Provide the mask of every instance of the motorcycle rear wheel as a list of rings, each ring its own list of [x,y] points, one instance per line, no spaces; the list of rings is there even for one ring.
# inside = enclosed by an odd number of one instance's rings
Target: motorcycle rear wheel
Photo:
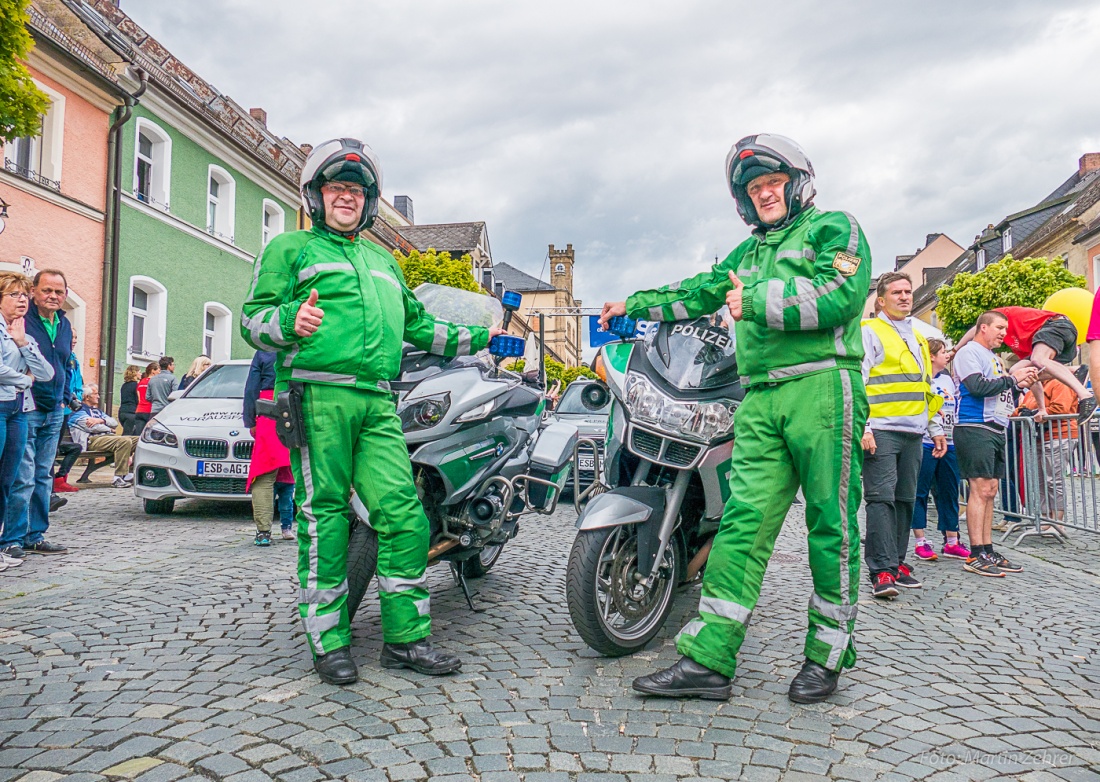
[[[574,542],[567,567],[566,592],[568,606],[573,624],[587,645],[604,656],[623,656],[640,650],[660,632],[673,606],[675,589],[681,577],[683,557],[677,541],[673,540],[665,551],[664,567],[650,587],[641,587],[630,580],[635,568],[637,553],[637,526],[627,525],[579,532]]]
[[[484,547],[479,551],[478,556],[465,560],[463,564],[464,571],[464,575],[469,578],[480,578],[487,574],[490,569],[496,564],[502,552],[504,543],[496,545],[488,545]]]
[[[347,604],[349,619],[353,619],[362,601],[371,580],[375,575],[378,555],[378,540],[376,532],[352,513],[347,560],[347,571],[348,589]]]

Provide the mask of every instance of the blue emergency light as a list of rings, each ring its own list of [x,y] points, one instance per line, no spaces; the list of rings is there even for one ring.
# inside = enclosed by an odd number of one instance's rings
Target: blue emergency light
[[[622,339],[630,339],[634,337],[637,329],[637,320],[626,316],[615,316],[609,320],[607,328],[608,332]]]
[[[525,351],[525,342],[524,338],[507,335],[497,335],[489,342],[489,350],[492,355],[499,358],[518,358],[523,356]]]
[[[514,311],[518,310],[522,301],[522,294],[512,291],[505,291],[502,296],[501,300],[502,306],[505,310]]]

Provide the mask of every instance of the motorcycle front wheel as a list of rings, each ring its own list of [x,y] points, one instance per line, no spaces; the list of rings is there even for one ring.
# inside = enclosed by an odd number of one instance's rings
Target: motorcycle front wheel
[[[567,602],[573,624],[587,645],[605,656],[621,656],[641,650],[661,630],[672,608],[675,589],[680,576],[682,556],[677,541],[671,541],[665,553],[663,567],[658,569],[656,578],[645,588],[634,579],[637,568],[637,529],[636,524],[580,531],[574,542],[568,562],[566,586]]]
[[[349,619],[353,619],[362,601],[371,580],[375,575],[378,555],[378,542],[377,533],[365,523],[353,512],[351,518],[347,559],[347,571],[348,589],[347,604]]]

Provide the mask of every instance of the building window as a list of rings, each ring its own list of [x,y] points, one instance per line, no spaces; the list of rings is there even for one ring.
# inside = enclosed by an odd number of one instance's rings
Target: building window
[[[212,164],[209,168],[207,184],[207,232],[230,243],[234,241],[235,180],[223,169]]]
[[[976,252],[976,267],[979,272],[984,269],[986,265],[986,252],[984,248],[979,248]]]
[[[230,310],[224,305],[217,302],[206,302],[204,306],[203,323],[203,338],[202,353],[216,362],[229,360],[231,351],[231,324],[232,318]]]
[[[1013,245],[1012,230],[1011,226],[1007,226],[1002,234],[1002,253],[1007,254],[1011,249]]]
[[[166,132],[153,123],[143,118],[138,118],[135,141],[135,159],[134,178],[132,192],[137,199],[165,210],[169,208],[171,164],[171,140]]]
[[[164,353],[165,345],[167,289],[157,281],[147,277],[134,276],[130,283],[128,333],[127,340],[129,362],[158,360]]]
[[[261,248],[265,247],[270,240],[284,231],[284,224],[285,218],[283,209],[277,204],[269,199],[264,199],[263,206]]]
[[[50,98],[50,107],[42,118],[38,135],[11,139],[4,147],[3,162],[6,171],[59,192],[63,155],[65,97],[37,82],[34,83]]]

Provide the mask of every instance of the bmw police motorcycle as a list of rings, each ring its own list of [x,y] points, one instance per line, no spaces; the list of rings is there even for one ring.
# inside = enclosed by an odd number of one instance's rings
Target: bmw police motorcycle
[[[492,339],[487,353],[450,359],[405,346],[400,378],[391,384],[409,451],[417,490],[430,523],[429,565],[447,561],[469,604],[474,608],[465,578],[483,576],[498,561],[505,544],[519,533],[519,519],[526,514],[553,514],[567,477],[577,438],[577,427],[562,422],[544,425],[546,402],[544,373],[523,375],[501,368],[502,360],[523,356],[524,339],[503,334]],[[489,327],[502,322],[505,329],[522,299],[518,293],[506,292],[502,302],[487,295],[426,283],[414,291],[427,311],[444,320]],[[353,495],[348,557],[349,612],[353,617],[375,572],[378,538],[366,522],[369,514],[361,501]]]
[[[593,383],[586,388],[586,405],[595,410],[612,398],[601,480],[576,496],[578,532],[569,557],[566,585],[567,602],[573,624],[589,647],[605,655],[625,655],[641,649],[661,630],[671,610],[677,587],[700,577],[728,495],[734,432],[734,413],[744,395],[737,371],[734,339],[727,329],[712,325],[708,318],[655,324],[641,337],[635,337],[636,321],[623,317],[612,318],[608,330],[621,339],[600,348],[607,385]],[[595,443],[581,439],[577,449],[595,449]]]

